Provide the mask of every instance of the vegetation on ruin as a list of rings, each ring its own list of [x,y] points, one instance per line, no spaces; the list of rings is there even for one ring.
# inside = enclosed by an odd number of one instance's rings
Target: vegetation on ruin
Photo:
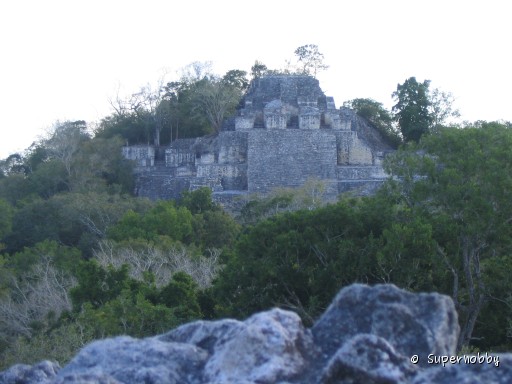
[[[385,161],[390,178],[375,195],[366,197],[341,196],[338,202],[324,202],[322,182],[312,179],[300,189],[280,189],[265,197],[251,196],[242,211],[234,218],[212,201],[209,188],[186,193],[179,201],[151,201],[133,196],[132,164],[121,156],[121,147],[127,142],[161,142],[207,134],[219,129],[220,115],[215,118],[200,114],[200,103],[218,91],[228,100],[222,118],[233,112],[240,96],[249,84],[246,72],[232,69],[223,76],[214,76],[196,63],[179,82],[166,84],[160,92],[135,95],[133,100],[112,103],[117,108],[91,132],[86,122],[57,122],[46,138],[19,154],[14,154],[0,162],[0,370],[17,362],[31,363],[44,359],[68,360],[81,346],[95,338],[124,334],[141,337],[165,331],[193,319],[214,319],[227,316],[241,318],[275,305],[298,312],[306,324],[311,324],[341,287],[353,283],[392,283],[411,291],[438,291],[454,298],[462,331],[458,347],[497,351],[511,349],[512,306],[510,273],[512,266],[512,204],[507,194],[512,188],[512,124],[504,122],[478,122],[455,127],[447,126],[448,118],[456,115],[451,106],[451,96],[410,78],[397,87],[395,111],[386,111],[382,104],[368,98],[346,102],[400,148]],[[250,71],[254,79],[269,70],[258,61]],[[421,96],[424,108],[413,110],[411,98]],[[224,96],[227,87],[235,94]]]

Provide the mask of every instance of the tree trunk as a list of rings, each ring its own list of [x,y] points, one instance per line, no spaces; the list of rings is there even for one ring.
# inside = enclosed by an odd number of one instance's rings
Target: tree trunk
[[[485,247],[484,243],[475,244],[470,238],[464,236],[462,240],[463,271],[465,278],[465,283],[468,295],[468,303],[464,306],[466,314],[465,318],[461,322],[461,331],[458,342],[458,350],[470,343],[476,321],[486,300],[485,291],[480,269],[480,250]]]

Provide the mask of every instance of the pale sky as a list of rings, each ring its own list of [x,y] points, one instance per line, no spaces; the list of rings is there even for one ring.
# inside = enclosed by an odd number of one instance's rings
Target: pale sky
[[[452,92],[464,120],[512,120],[511,92],[512,88],[510,5],[509,0],[428,0],[317,0],[313,1],[263,0],[255,1],[233,0],[146,0],[142,1],[92,0],[4,0],[0,5],[0,159],[26,148],[57,120],[85,120],[92,124],[111,112],[108,100],[115,97],[119,88],[121,96],[127,96],[148,83],[154,85],[165,73],[169,81],[178,79],[177,70],[194,61],[213,61],[215,73],[221,75],[230,69],[249,70],[256,59],[273,69],[283,68],[286,60],[294,59],[294,50],[301,45],[317,44],[330,68],[317,76],[323,91],[340,106],[347,100],[360,97],[376,99],[390,109],[393,104],[391,95],[398,85],[413,75],[420,81],[431,79],[431,87]]]

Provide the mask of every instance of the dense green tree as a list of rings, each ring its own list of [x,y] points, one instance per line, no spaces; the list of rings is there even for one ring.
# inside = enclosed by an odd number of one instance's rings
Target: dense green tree
[[[344,285],[354,282],[374,282],[375,250],[376,243],[368,233],[359,215],[358,204],[354,205],[347,200],[337,204],[311,211],[300,211],[282,214],[260,222],[242,235],[236,245],[235,252],[229,260],[216,283],[215,288],[219,313],[239,317],[244,317],[256,311],[275,306],[280,306],[295,310],[309,323],[324,310],[337,291]]]
[[[403,137],[405,141],[413,141],[418,142],[422,135],[430,132],[433,122],[433,118],[430,112],[431,102],[429,96],[429,89],[430,81],[426,80],[420,84],[415,77],[411,77],[402,84],[398,84],[393,96],[396,102],[392,109],[394,113]]]
[[[181,324],[171,309],[161,304],[155,304],[148,300],[142,292],[135,292],[128,289],[123,289],[117,297],[109,301],[100,307],[95,308],[88,303],[84,304],[81,311],[77,317],[76,323],[97,338],[102,338],[119,335],[129,335],[135,337],[146,337],[151,336],[165,332]]]
[[[13,206],[22,205],[22,202],[29,200],[32,198],[37,196],[32,187],[32,185],[25,175],[21,174],[14,174],[7,177],[0,178],[0,197],[8,202]]]
[[[247,72],[242,70],[234,69],[235,70],[230,70],[226,72],[226,74],[222,77],[222,81],[228,85],[237,89],[243,92],[248,89],[249,83],[247,76]]]
[[[110,102],[114,112],[102,120],[98,128],[95,133],[96,137],[109,138],[119,135],[129,144],[153,144],[157,146],[161,145],[161,133],[169,128],[170,122],[170,111],[167,107],[167,104],[162,104],[165,92],[163,82],[154,87],[148,84],[148,85],[141,87],[138,92],[132,93],[130,97],[123,99],[118,97]]]
[[[193,191],[183,191],[179,204],[187,208],[191,213],[196,214],[204,212],[209,211],[219,210],[219,207],[213,202],[212,197],[212,192],[210,188],[206,187],[203,187]]]
[[[115,113],[101,119],[98,127],[95,131],[95,137],[107,139],[112,138],[117,136],[122,138],[125,144],[133,145],[142,143],[147,144],[152,142],[152,137],[150,128],[145,120],[132,113],[125,112],[121,116]]]
[[[25,202],[21,207],[14,211],[12,218],[12,231],[3,239],[10,253],[20,251],[25,247],[29,247],[44,240],[55,240],[65,245],[79,247],[87,258],[90,255],[98,240],[105,237],[109,227],[114,226],[129,209],[135,212],[144,212],[149,209],[150,203],[143,199],[138,199],[125,196],[113,195],[106,193],[88,192],[90,193],[62,193],[45,200],[40,198]]]
[[[83,143],[73,159],[70,177],[70,189],[74,191],[81,192],[96,191],[101,192],[105,191],[125,193],[131,194],[133,190],[133,166],[132,162],[124,158],[121,150],[123,143],[120,137],[114,137],[109,139],[95,138]]]
[[[12,220],[14,211],[12,206],[6,201],[0,198],[0,251],[3,249],[2,240],[5,237],[11,232],[12,228]]]
[[[36,244],[32,247],[26,247],[21,251],[15,253],[7,258],[9,267],[15,274],[19,275],[26,271],[31,269],[35,265],[39,263],[43,258],[49,256],[51,259],[52,265],[59,270],[71,274],[75,274],[77,267],[77,265],[81,258],[81,254],[79,250],[73,247],[62,245],[55,241],[45,240]]]
[[[70,293],[77,322],[87,328],[91,328],[96,337],[104,337],[121,334],[127,334],[138,337],[142,337],[161,333],[181,323],[197,319],[202,317],[198,301],[198,286],[190,276],[182,272],[175,273],[168,284],[160,289],[156,288],[150,278],[145,281],[136,281],[129,277],[129,267],[125,265],[118,269],[109,266],[106,270],[94,261],[81,263],[80,271],[77,273],[78,285],[71,289]]]
[[[119,269],[115,269],[111,267],[107,269],[103,268],[94,260],[80,262],[76,275],[78,281],[78,285],[70,290],[70,296],[72,300],[74,311],[79,312],[84,304],[88,303],[94,308],[98,308],[120,295],[123,290],[136,287],[137,283],[129,277],[128,270],[128,266],[124,266]]]
[[[170,126],[170,135],[171,139],[186,138],[203,136],[212,132],[212,129],[205,114],[197,113],[197,106],[195,89],[197,85],[201,80],[192,81],[183,79],[181,81],[171,82],[164,87],[166,91],[163,102],[168,103],[168,107],[171,115]]]
[[[137,239],[154,240],[161,236],[166,236],[176,241],[188,242],[192,233],[192,214],[186,207],[176,207],[174,201],[160,201],[151,209],[146,213],[142,215],[132,211],[127,212],[125,216],[114,226],[109,229],[108,235],[112,240],[121,241],[127,239]]]
[[[259,78],[263,76],[267,73],[268,69],[266,65],[261,62],[257,60],[256,60],[252,67],[251,68],[251,80],[253,80]]]
[[[60,160],[52,158],[39,165],[36,170],[30,173],[27,178],[29,183],[31,192],[44,199],[47,199],[61,192],[71,191],[70,178],[71,167],[68,172],[65,166]]]
[[[45,240],[51,240],[56,241],[65,240],[64,243],[68,245],[73,242],[71,239],[76,239],[79,234],[79,229],[62,216],[62,207],[61,202],[53,199],[50,200],[36,199],[16,211],[13,217],[13,232],[5,238],[5,243],[9,252],[21,251],[25,247],[30,247]]]
[[[50,150],[44,145],[44,142],[35,142],[27,149],[27,153],[24,159],[24,164],[28,171],[28,173],[35,172],[41,164],[43,164],[51,158]]]
[[[203,248],[216,248],[220,249],[226,247],[231,247],[239,234],[240,228],[233,218],[227,213],[221,210],[210,210],[200,214],[194,215],[193,228],[194,226],[194,236],[195,244]]]
[[[0,173],[2,176],[6,176],[14,174],[26,174],[28,171],[24,161],[23,156],[19,153],[10,154],[6,159],[0,160]]]
[[[506,192],[512,188],[511,163],[512,130],[505,125],[491,124],[483,128],[445,129],[438,134],[423,137],[418,147],[414,146],[399,152],[390,159],[386,170],[400,179],[399,186],[405,202],[414,210],[414,214],[426,218],[430,223],[433,233],[434,244],[439,260],[444,266],[451,285],[445,292],[451,294],[459,313],[461,328],[459,348],[470,343],[479,316],[489,301],[494,299],[505,300],[509,290],[492,293],[486,281],[490,269],[486,268],[494,257],[506,256],[511,253],[510,218],[512,214],[512,205]]]
[[[159,294],[159,302],[172,309],[174,314],[179,321],[181,323],[201,318],[202,316],[198,300],[198,286],[190,276],[183,272],[178,272],[173,275],[169,284],[162,288]]]

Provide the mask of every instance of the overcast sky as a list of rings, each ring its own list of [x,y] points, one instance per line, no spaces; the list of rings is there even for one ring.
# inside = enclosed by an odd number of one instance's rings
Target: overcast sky
[[[294,50],[301,45],[317,44],[330,68],[318,76],[323,91],[341,106],[344,101],[359,97],[373,98],[389,108],[393,105],[391,94],[409,76],[432,80],[431,87],[453,92],[464,120],[512,120],[511,92],[512,88],[510,14],[508,0],[465,1],[449,0],[359,0],[271,1],[218,0],[172,1],[150,0],[138,1],[8,0],[0,3],[0,158],[26,148],[57,120],[85,120],[92,123],[111,113],[108,101],[120,90],[121,96],[129,95],[148,83],[155,85],[164,74],[170,80],[176,80],[179,69],[194,61],[213,61],[215,73],[223,74],[230,69],[249,70],[256,59],[273,68],[283,68],[285,61],[294,58]]]

